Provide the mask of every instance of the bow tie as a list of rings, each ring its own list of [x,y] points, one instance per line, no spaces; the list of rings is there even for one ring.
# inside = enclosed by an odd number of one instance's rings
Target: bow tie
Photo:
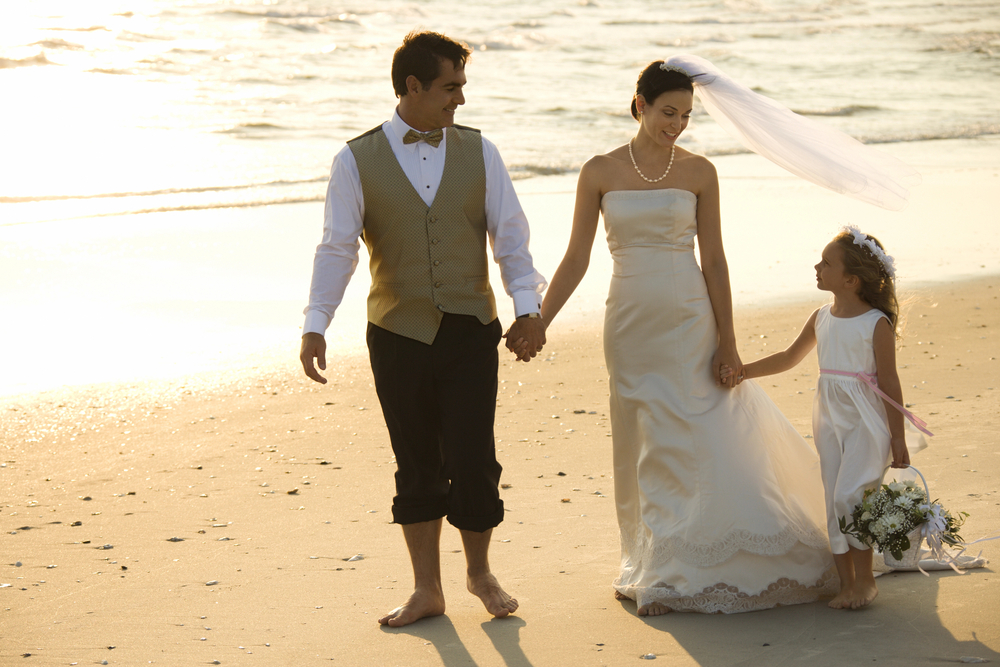
[[[411,144],[423,141],[435,148],[439,146],[443,138],[443,129],[437,129],[424,133],[418,132],[411,129],[406,132],[403,138],[404,144]]]

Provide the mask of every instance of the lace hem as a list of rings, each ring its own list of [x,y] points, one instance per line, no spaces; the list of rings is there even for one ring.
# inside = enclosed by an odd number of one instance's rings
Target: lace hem
[[[761,555],[781,555],[787,553],[798,543],[817,549],[827,550],[829,546],[827,535],[817,529],[805,530],[790,526],[776,535],[760,535],[747,530],[734,530],[718,541],[710,544],[693,543],[678,537],[651,539],[645,536],[630,535],[622,528],[620,535],[622,549],[636,562],[649,569],[653,569],[675,558],[692,565],[711,566],[724,562],[740,551]]]
[[[722,583],[707,587],[694,596],[682,596],[671,586],[661,584],[644,588],[615,585],[615,589],[641,606],[657,602],[675,611],[707,613],[740,613],[768,609],[777,606],[810,603],[822,597],[835,594],[839,580],[832,569],[813,585],[804,585],[794,580],[783,578],[771,584],[761,593],[753,595],[740,591],[738,587]]]

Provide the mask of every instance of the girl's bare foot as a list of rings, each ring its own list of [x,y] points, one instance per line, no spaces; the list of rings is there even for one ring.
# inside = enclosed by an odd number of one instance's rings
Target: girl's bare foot
[[[504,591],[500,586],[495,576],[489,573],[473,577],[468,577],[467,582],[468,590],[481,599],[488,612],[498,618],[503,618],[516,611],[518,607],[518,602]]]
[[[857,582],[852,586],[841,591],[828,605],[830,608],[839,609],[856,610],[870,605],[878,595],[877,587],[874,581],[869,582]]]
[[[380,624],[392,627],[401,627],[414,622],[422,618],[441,615],[445,613],[445,601],[442,591],[431,592],[415,591],[410,597],[407,602],[393,610],[378,620]]]
[[[878,595],[877,587],[873,579],[871,582],[856,582],[854,590],[854,595],[851,601],[850,609],[860,609],[871,604]]]
[[[850,589],[843,589],[828,603],[828,607],[834,609],[841,609],[850,608],[850,603],[851,593]]]

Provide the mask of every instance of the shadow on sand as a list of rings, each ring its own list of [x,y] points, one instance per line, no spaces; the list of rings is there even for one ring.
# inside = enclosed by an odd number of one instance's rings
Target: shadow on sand
[[[445,667],[466,667],[478,665],[464,644],[451,620],[445,614],[438,617],[423,619],[417,623],[399,628],[381,626],[382,631],[388,634],[405,634],[424,640],[434,647]],[[502,619],[492,619],[481,624],[482,628],[503,660],[505,667],[533,667],[521,646],[520,631],[528,625],[525,620],[517,616],[509,616]]]
[[[943,580],[960,578],[974,588],[973,577],[990,578],[993,572],[989,568],[968,571],[964,576],[948,571],[931,572],[928,578],[914,571],[890,573],[879,578],[879,596],[869,608],[853,611],[829,609],[825,600],[810,604],[782,607],[764,611],[730,615],[712,615],[672,613],[656,617],[641,617],[647,626],[668,633],[698,665],[730,665],[753,666],[787,664],[807,664],[813,667],[852,665],[927,665],[957,663],[1000,662],[1000,654],[979,639],[978,634],[994,644],[996,606],[984,610],[972,597],[956,601],[952,594],[948,605],[939,605],[939,588]],[[621,601],[622,610],[635,616],[637,608],[632,600]],[[960,584],[955,581],[948,581],[949,588]]]

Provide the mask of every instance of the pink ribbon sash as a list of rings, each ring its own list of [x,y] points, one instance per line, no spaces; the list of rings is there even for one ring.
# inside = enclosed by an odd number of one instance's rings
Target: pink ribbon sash
[[[824,369],[820,369],[820,374],[827,374],[853,377],[863,382],[869,386],[883,399],[899,411],[918,429],[929,436],[934,436],[927,428],[926,423],[888,396],[878,387],[876,375],[871,375],[861,372],[853,372]]]

